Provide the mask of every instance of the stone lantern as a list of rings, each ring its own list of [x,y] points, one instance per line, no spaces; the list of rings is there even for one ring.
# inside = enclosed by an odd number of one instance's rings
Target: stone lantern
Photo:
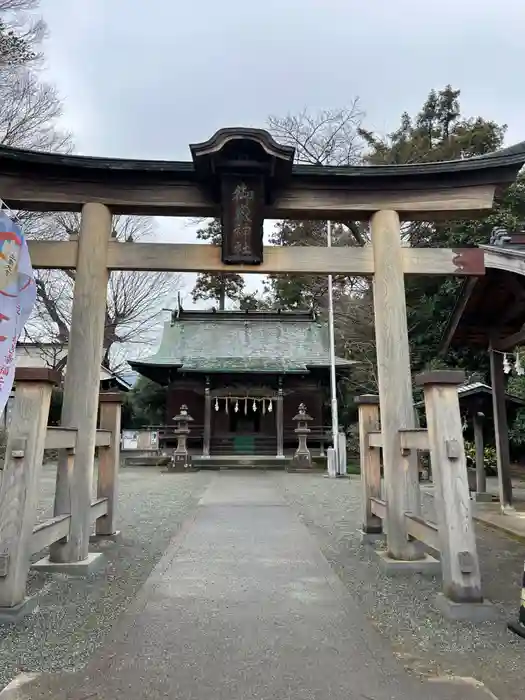
[[[308,424],[313,419],[307,412],[305,404],[301,403],[298,408],[298,412],[293,419],[297,424],[295,431],[298,437],[298,447],[295,453],[293,461],[294,465],[299,468],[311,468],[312,466],[311,454],[307,445],[307,436],[310,431]]]
[[[183,404],[180,409],[179,414],[173,418],[175,424],[174,433],[177,438],[177,446],[173,454],[171,466],[168,468],[173,471],[176,470],[187,469],[190,465],[190,459],[188,453],[187,442],[187,438],[190,432],[189,424],[194,419],[189,415],[187,406]]]

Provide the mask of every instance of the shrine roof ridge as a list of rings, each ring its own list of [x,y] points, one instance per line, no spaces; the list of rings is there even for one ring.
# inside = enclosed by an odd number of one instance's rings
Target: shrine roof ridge
[[[172,322],[182,321],[225,322],[239,322],[254,321],[259,322],[263,321],[284,323],[289,322],[311,322],[317,319],[316,313],[313,309],[305,310],[262,310],[258,309],[250,310],[219,310],[215,308],[207,309],[186,309],[181,308],[172,310]]]

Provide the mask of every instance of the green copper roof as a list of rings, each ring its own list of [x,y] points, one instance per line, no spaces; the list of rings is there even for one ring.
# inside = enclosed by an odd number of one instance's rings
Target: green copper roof
[[[180,372],[229,373],[306,373],[314,367],[329,367],[329,339],[326,325],[316,321],[312,315],[307,313],[216,312],[182,311],[175,315],[172,321],[165,324],[160,346],[156,354],[143,360],[129,361],[139,372],[150,367],[177,367]],[[352,366],[353,361],[337,358],[336,364],[339,368]]]

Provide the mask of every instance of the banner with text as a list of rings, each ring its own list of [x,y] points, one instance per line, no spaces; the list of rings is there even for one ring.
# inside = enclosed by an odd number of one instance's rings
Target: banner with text
[[[0,210],[0,412],[5,409],[13,384],[15,369],[15,357],[17,341],[30,315],[36,301],[36,288],[27,244],[20,225],[12,220],[5,211]]]

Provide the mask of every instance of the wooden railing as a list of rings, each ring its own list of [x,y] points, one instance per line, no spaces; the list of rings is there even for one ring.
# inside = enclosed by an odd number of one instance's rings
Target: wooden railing
[[[444,595],[457,602],[476,602],[481,596],[479,565],[472,519],[457,386],[464,380],[462,372],[436,371],[416,376],[416,383],[423,387],[428,429],[399,429],[395,435],[385,435],[381,429],[379,400],[378,396],[363,396],[358,399],[359,418],[363,532],[365,541],[379,537],[383,531],[383,522],[387,524],[387,548],[390,553],[390,537],[397,537],[396,544],[404,539],[407,545],[413,544],[412,559],[425,557],[424,550],[416,547],[419,542],[440,555]],[[422,517],[416,451],[430,452],[434,485],[434,500],[436,524]],[[398,459],[403,461],[404,482],[400,484],[394,483],[392,465],[381,463],[381,452],[385,440],[393,438],[398,442]],[[381,466],[384,470],[384,498],[382,492]]]
[[[78,564],[69,557],[67,547],[71,530],[80,521],[95,525],[97,536],[112,536],[115,532],[115,522],[119,460],[121,399],[120,394],[106,393],[100,395],[100,419],[101,429],[96,431],[95,444],[98,448],[99,461],[96,499],[83,504],[78,497],[73,501],[70,495],[75,493],[74,468],[78,429],[47,426],[52,387],[61,379],[56,373],[43,368],[22,368],[17,370],[15,398],[9,430],[4,464],[0,468],[0,614],[8,616],[23,605],[31,556],[48,547],[55,548],[56,559],[66,568],[69,562],[74,565]],[[55,497],[54,516],[36,525],[36,508],[38,501],[40,475],[45,450],[57,450],[59,455],[59,473],[66,481],[67,498],[58,499],[58,490]]]

